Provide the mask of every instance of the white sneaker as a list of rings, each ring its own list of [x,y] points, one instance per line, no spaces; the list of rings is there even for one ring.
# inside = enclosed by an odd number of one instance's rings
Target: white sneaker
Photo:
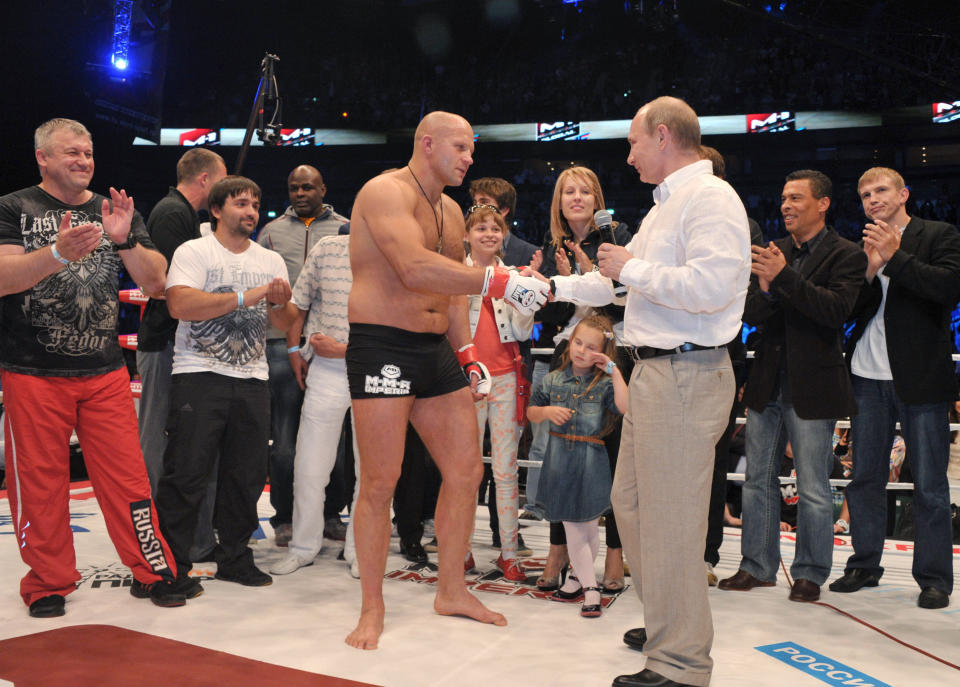
[[[714,567],[709,563],[705,561],[707,581],[709,587],[717,586],[718,582],[718,578],[714,571]]]
[[[355,579],[360,579],[360,574],[358,561],[355,558],[350,564],[350,575]]]
[[[296,555],[291,553],[270,567],[269,572],[275,575],[286,575],[294,572],[302,567],[312,565],[314,561],[305,561]]]

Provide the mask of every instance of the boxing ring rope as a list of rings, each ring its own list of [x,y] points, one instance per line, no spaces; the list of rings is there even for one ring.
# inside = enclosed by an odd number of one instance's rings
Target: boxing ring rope
[[[149,299],[138,287],[137,289],[127,289],[119,291],[119,300],[124,303],[139,305],[141,320],[146,304]],[[136,334],[118,335],[120,348],[136,351],[138,338]],[[141,397],[142,386],[139,379],[131,379],[130,386],[132,395],[136,400]],[[78,445],[79,442],[75,432],[71,434],[70,445]],[[0,454],[3,454],[5,440],[0,435]],[[3,403],[3,393],[0,389],[0,407]]]
[[[913,491],[914,483],[900,482],[888,482],[887,490]],[[517,461],[518,467],[537,468],[542,467],[542,461],[522,459]],[[552,355],[554,348],[531,348],[531,355]],[[830,485],[836,487],[845,487],[852,481],[847,479],[830,479]],[[745,473],[727,473],[727,480],[743,482],[745,478]],[[836,427],[845,429],[850,428],[850,419],[841,419],[836,422]],[[779,476],[780,484],[796,483],[796,477]],[[951,431],[960,431],[960,423],[951,423],[949,426]],[[745,417],[737,417],[735,421],[737,425],[743,425],[747,422]],[[949,485],[950,491],[960,491],[960,483]],[[953,354],[951,357],[954,362],[960,361],[960,354]],[[746,357],[751,360],[754,356],[754,351],[747,351]],[[489,463],[492,459],[488,456],[483,456],[483,461]],[[896,423],[896,429],[900,430],[900,423]]]
[[[120,301],[133,304],[139,305],[142,313],[148,300],[147,296],[138,289],[120,290]],[[137,334],[132,334],[118,336],[121,347],[130,350],[137,350]],[[913,491],[914,483],[888,482],[887,490]],[[518,467],[533,468],[538,468],[542,467],[542,461],[523,459],[517,459]],[[139,379],[132,379],[131,384],[131,392],[135,399],[140,397],[142,387]],[[552,355],[554,348],[531,348],[531,355]],[[727,480],[743,482],[745,478],[745,473],[727,473]],[[851,480],[841,479],[830,479],[830,485],[836,487],[846,487]],[[835,425],[840,428],[850,428],[850,419],[839,419]],[[780,484],[796,483],[796,477],[779,476]],[[746,417],[737,417],[735,421],[737,425],[745,425]],[[950,431],[960,430],[960,423],[950,423]],[[953,491],[960,491],[960,484],[951,484],[949,488]],[[960,361],[960,355],[954,353],[951,358],[955,362]],[[491,457],[486,455],[482,457],[485,463],[491,463]],[[746,357],[752,359],[754,355],[754,351],[747,351]],[[71,444],[77,442],[75,433],[71,438]],[[0,439],[0,453],[3,449],[4,442]],[[0,406],[4,398],[0,390]],[[896,423],[896,428],[900,429],[900,424]]]

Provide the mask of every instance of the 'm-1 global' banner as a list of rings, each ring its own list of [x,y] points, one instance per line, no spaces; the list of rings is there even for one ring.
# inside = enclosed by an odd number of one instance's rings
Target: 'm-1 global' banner
[[[938,124],[947,123],[960,120],[960,101],[955,101],[951,102],[939,102],[932,105],[933,114],[932,119],[933,123]]]
[[[746,114],[746,129],[747,133],[769,133],[791,131],[796,131],[796,118],[793,112],[786,111],[781,112],[750,114]]]

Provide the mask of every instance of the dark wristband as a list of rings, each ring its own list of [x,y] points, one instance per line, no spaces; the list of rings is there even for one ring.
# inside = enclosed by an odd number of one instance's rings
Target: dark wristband
[[[138,244],[138,240],[135,234],[131,229],[125,242],[121,244],[117,244],[117,250],[125,250],[134,248]]]

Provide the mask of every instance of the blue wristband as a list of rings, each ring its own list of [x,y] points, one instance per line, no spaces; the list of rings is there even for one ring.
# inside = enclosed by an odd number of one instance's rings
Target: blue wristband
[[[292,354],[297,353],[300,351],[300,346],[292,346],[287,349],[288,354]]]
[[[61,264],[66,265],[70,264],[70,261],[62,256],[58,251],[55,244],[51,244],[51,249],[53,257],[61,263]]]
[[[607,375],[611,375],[613,371],[616,367],[616,363],[611,359],[605,366],[604,370]]]
[[[244,296],[243,291],[238,291],[237,294],[237,300],[238,306],[237,304],[238,309],[244,307]]]

